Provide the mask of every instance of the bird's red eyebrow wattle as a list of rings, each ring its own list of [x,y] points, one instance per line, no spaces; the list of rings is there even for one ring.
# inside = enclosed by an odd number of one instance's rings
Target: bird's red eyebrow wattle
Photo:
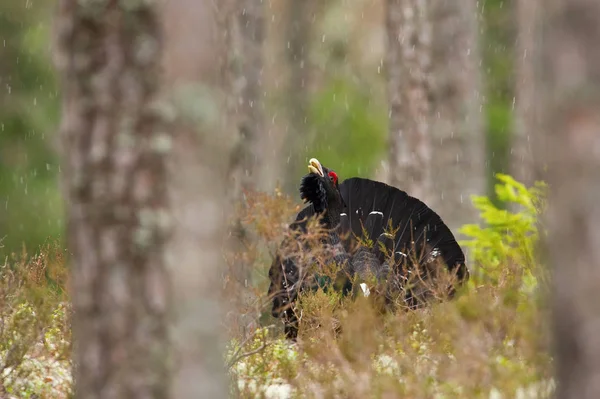
[[[336,173],[332,171],[331,170],[328,174],[334,181],[334,183],[337,183],[338,179],[338,177]]]

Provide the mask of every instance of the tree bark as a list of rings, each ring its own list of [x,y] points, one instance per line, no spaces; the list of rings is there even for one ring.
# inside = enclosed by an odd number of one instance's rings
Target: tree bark
[[[510,166],[512,175],[519,181],[527,185],[533,184],[535,180],[541,177],[535,170],[533,146],[533,135],[538,127],[535,92],[534,85],[536,81],[534,63],[536,48],[539,44],[538,20],[540,11],[538,0],[518,0],[515,7],[518,27],[516,49],[516,81],[515,128],[511,143],[510,158]]]
[[[237,143],[231,156],[230,170],[228,176],[233,182],[229,187],[229,196],[234,206],[244,209],[246,205],[245,196],[248,191],[273,190],[278,160],[275,156],[277,148],[269,137],[264,121],[265,107],[265,87],[263,83],[264,61],[265,19],[265,3],[261,0],[236,0],[232,12],[230,56],[234,60],[230,63],[235,78],[233,87],[237,120]],[[246,250],[247,242],[252,241],[251,233],[237,216],[231,232],[233,239],[229,247],[235,254],[240,254]],[[230,281],[239,283],[238,287],[246,287],[252,276],[251,264],[242,257],[236,257],[235,262],[230,269]]]
[[[286,179],[283,185],[284,189],[290,194],[296,195],[299,178],[298,171],[305,168],[303,161],[306,153],[307,127],[307,119],[309,95],[308,93],[310,65],[309,52],[310,47],[311,13],[314,1],[308,0],[299,1],[295,0],[287,0],[286,11],[287,28],[285,46],[285,50],[289,71],[289,75],[286,93],[287,102],[286,107],[287,120],[286,133],[287,139],[285,145],[284,157],[282,161],[286,163]]]
[[[264,4],[263,0],[237,0],[237,6],[235,10],[235,39],[233,45],[237,55],[236,70],[236,91],[239,97],[238,127],[239,141],[232,157],[232,174],[236,182],[236,191],[235,198],[240,198],[240,190],[247,189],[266,188],[271,186],[270,179],[264,179],[268,175],[263,171],[274,164],[266,161],[272,158],[265,152],[269,147],[266,137],[264,119],[265,97],[263,81],[263,63],[265,27]]]
[[[600,11],[600,3],[595,0],[550,0],[543,3],[545,14],[542,23],[541,55],[536,64],[537,85],[542,121],[538,135],[548,137],[548,151],[544,154],[548,169],[549,197],[547,218],[549,233],[546,239],[546,252],[554,273],[553,312],[555,340],[555,361],[558,379],[557,398],[589,399],[600,397],[600,236],[597,231],[600,220],[600,208],[597,203],[600,196],[600,112]],[[542,163],[541,157],[535,158]]]
[[[174,236],[170,250],[173,273],[175,316],[173,335],[176,353],[175,374],[172,396],[178,398],[222,398],[229,397],[223,357],[226,333],[221,326],[225,309],[221,293],[222,281],[221,270],[226,270],[222,249],[230,207],[227,190],[231,151],[236,144],[235,125],[228,120],[230,108],[230,71],[228,63],[229,35],[227,28],[231,10],[229,1],[171,0],[163,4],[161,15],[165,29],[165,54],[164,59],[165,95],[171,99],[175,111],[173,122],[175,128],[174,152],[176,156],[170,166],[171,197],[175,215]]]
[[[432,56],[431,87],[432,98],[430,135],[431,139],[431,205],[454,232],[465,223],[476,223],[477,213],[471,203],[470,196],[474,194],[481,195],[485,193],[486,183],[485,153],[486,147],[481,100],[481,94],[480,53],[478,43],[478,21],[477,1],[471,0],[458,2],[453,0],[440,0],[431,2],[432,39],[431,52]]]
[[[154,106],[158,91],[159,61],[162,47],[155,8],[142,2],[127,8],[119,2],[98,3],[60,0],[57,24],[57,66],[62,76],[63,112],[60,138],[63,152],[63,185],[67,206],[67,230],[72,266],[74,357],[74,389],[76,397],[95,398],[132,398],[167,397],[170,379],[167,316],[170,300],[170,281],[164,255],[168,232],[169,203],[166,192],[168,145],[172,137],[162,124],[162,118]]]
[[[430,92],[429,81],[431,30],[428,11],[429,2],[425,0],[387,0],[386,25],[388,41],[388,49],[386,58],[388,99],[390,110],[389,130],[390,144],[389,156],[390,184],[405,190],[411,195],[425,201],[430,200],[430,180],[431,146],[429,134],[430,126]]]

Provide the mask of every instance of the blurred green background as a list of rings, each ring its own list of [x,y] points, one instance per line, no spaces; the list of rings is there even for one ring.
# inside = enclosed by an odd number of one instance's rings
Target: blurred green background
[[[56,77],[51,59],[51,21],[54,1],[23,1],[9,0],[0,2],[0,220],[0,237],[4,246],[0,253],[4,255],[13,251],[20,251],[23,245],[33,251],[48,238],[56,238],[62,233],[62,207],[57,180],[59,165],[55,142],[60,109],[60,101]]]
[[[63,228],[63,205],[61,201],[58,178],[57,130],[60,113],[60,93],[51,57],[52,21],[56,0],[8,0],[0,2],[0,234],[3,246],[0,251],[3,258],[12,252],[18,252],[25,246],[30,251],[35,251],[47,240],[61,239]],[[356,19],[352,28],[343,28],[344,1],[330,0],[320,5],[315,22],[311,25],[312,61],[319,73],[319,84],[309,91],[307,108],[305,146],[299,150],[301,154],[325,158],[344,177],[356,175],[373,177],[382,160],[386,158],[387,114],[383,76],[377,67],[361,65],[348,55],[354,45],[353,40],[347,33],[351,29],[364,35],[361,19]],[[512,122],[513,84],[511,80],[514,54],[514,27],[511,2],[496,0],[480,1],[482,35],[481,40],[485,86],[489,188],[491,192],[493,172],[506,172]],[[277,94],[273,93],[268,112],[277,113]],[[326,33],[335,38],[323,44],[321,39]]]

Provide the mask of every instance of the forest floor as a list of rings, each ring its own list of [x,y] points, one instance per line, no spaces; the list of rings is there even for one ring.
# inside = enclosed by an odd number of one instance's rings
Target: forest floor
[[[281,323],[270,316],[270,303],[266,297],[269,267],[276,249],[287,232],[287,225],[299,208],[289,198],[278,193],[250,195],[245,206],[239,209],[247,235],[226,257],[235,274],[226,281],[227,303],[233,310],[227,320],[229,343],[225,361],[232,379],[232,396],[276,398],[303,397],[358,398],[546,398],[552,396],[554,386],[547,301],[547,275],[530,253],[537,237],[534,207],[517,214],[502,211],[502,227],[494,231],[494,221],[486,220],[488,227],[466,229],[472,238],[466,245],[472,254],[471,278],[452,300],[437,302],[419,310],[384,312],[371,297],[343,298],[334,293],[315,292],[303,295],[300,333],[297,342],[292,344],[283,338]],[[0,388],[3,398],[65,398],[72,391],[70,309],[64,251],[55,245],[47,245],[34,256],[16,254],[2,266],[0,320]],[[530,191],[521,191],[522,199],[532,195]],[[514,225],[506,229],[507,219]]]

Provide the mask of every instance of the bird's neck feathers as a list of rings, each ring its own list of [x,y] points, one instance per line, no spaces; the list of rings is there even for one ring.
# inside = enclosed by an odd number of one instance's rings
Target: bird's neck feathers
[[[329,203],[327,208],[325,209],[323,217],[324,223],[326,227],[332,229],[337,227],[340,223],[341,218],[341,214],[343,210],[342,204],[336,203]]]

